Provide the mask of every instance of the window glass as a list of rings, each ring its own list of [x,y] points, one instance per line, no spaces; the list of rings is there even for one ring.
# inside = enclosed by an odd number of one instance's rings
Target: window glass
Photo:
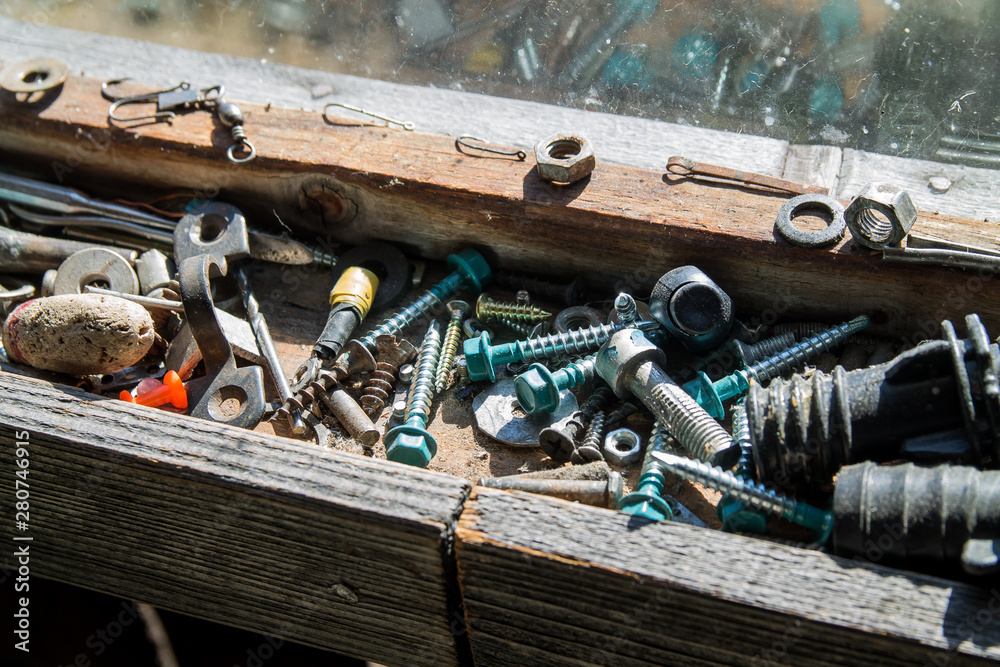
[[[445,87],[786,139],[795,143],[817,143],[851,147],[888,154],[991,167],[1000,164],[1000,112],[997,105],[1000,40],[1000,1],[988,0],[646,0],[6,0],[0,11],[11,17],[192,48],[405,83]]]

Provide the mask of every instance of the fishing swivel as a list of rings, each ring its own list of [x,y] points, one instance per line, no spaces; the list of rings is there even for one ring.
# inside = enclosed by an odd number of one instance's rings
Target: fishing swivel
[[[223,100],[225,89],[221,84],[203,88],[192,88],[190,82],[185,81],[172,88],[133,96],[115,96],[108,89],[128,79],[113,79],[101,83],[102,96],[112,103],[108,112],[109,119],[122,124],[169,121],[176,117],[177,113],[195,110],[214,111],[220,121],[230,132],[235,143],[227,149],[227,158],[234,163],[244,163],[256,158],[256,152],[243,127],[244,118],[239,106]],[[127,116],[120,113],[121,107],[138,104],[155,104],[155,112],[150,114]],[[244,155],[237,155],[241,150]]]

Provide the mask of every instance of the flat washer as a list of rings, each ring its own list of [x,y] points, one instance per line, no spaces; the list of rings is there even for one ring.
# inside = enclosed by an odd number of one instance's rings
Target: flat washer
[[[139,284],[135,273],[128,261],[116,252],[101,248],[88,248],[77,252],[66,259],[59,267],[52,288],[52,295],[83,293],[83,287],[95,281],[106,282],[110,290],[134,295],[139,293]]]
[[[818,194],[803,194],[788,200],[778,212],[775,225],[777,232],[786,240],[796,246],[808,248],[818,248],[833,244],[842,239],[846,231],[845,207],[830,195]],[[832,216],[832,220],[825,229],[814,232],[804,231],[796,227],[792,221],[795,215],[804,209],[818,209],[826,211]]]
[[[378,311],[396,302],[402,296],[409,286],[409,263],[402,251],[392,244],[379,242],[356,246],[338,257],[332,271],[332,285],[336,282],[347,268],[356,266],[370,270],[378,276],[379,284],[371,306],[371,311]]]
[[[53,58],[33,58],[12,63],[3,68],[0,72],[0,87],[14,93],[32,93],[50,90],[64,83],[69,73],[69,69],[65,63]]]

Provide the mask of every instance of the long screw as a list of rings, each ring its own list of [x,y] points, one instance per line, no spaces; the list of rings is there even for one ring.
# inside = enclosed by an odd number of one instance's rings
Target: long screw
[[[280,397],[283,402],[291,399],[292,395],[291,389],[280,362],[267,323],[259,309],[259,305],[252,288],[247,269],[245,264],[238,267],[235,273],[235,279],[243,301],[249,322],[276,386]],[[292,432],[303,433],[308,429],[300,414],[291,421]]]
[[[869,317],[861,316],[848,322],[828,329],[803,340],[791,347],[714,382],[703,372],[699,372],[696,379],[684,384],[683,388],[713,417],[721,419],[724,414],[723,401],[744,394],[749,388],[751,380],[759,384],[764,384],[774,378],[791,371],[823,353],[839,345],[852,335],[866,328],[870,323]]]
[[[758,511],[748,508],[742,500],[727,495],[719,501],[716,511],[725,531],[729,532],[763,534],[766,530],[766,516]],[[751,481],[756,479],[749,425],[746,409],[745,400],[741,400],[734,405],[732,412],[733,438],[740,448],[740,458],[736,466],[734,473],[738,478]]]
[[[820,543],[825,542],[833,527],[834,517],[831,513],[769,490],[754,481],[741,479],[730,472],[703,462],[664,452],[655,452],[651,455],[659,461],[671,472],[683,478],[697,482],[708,488],[713,489],[727,496],[741,500],[748,506],[760,511],[784,518],[794,523],[808,527],[818,535]]]
[[[526,303],[512,303],[495,301],[484,293],[477,300],[475,310],[477,318],[484,323],[494,319],[504,319],[514,322],[538,322],[551,317],[552,313]]]
[[[581,385],[594,378],[596,355],[591,355],[581,360],[571,363],[558,371],[552,372],[545,366],[537,363],[530,366],[528,370],[516,378],[514,383],[515,393],[520,407],[529,414],[535,414],[543,411],[554,412],[560,403],[560,392],[569,388]]]
[[[689,453],[701,460],[729,467],[739,458],[739,448],[734,446],[731,436],[691,397],[661,369],[666,356],[637,329],[625,329],[614,334],[597,354],[596,371],[620,398],[630,393],[635,395],[668,429]]]
[[[525,339],[493,347],[488,332],[464,342],[464,350],[471,380],[476,381],[488,379],[496,382],[496,368],[509,363],[542,359],[559,355],[589,352],[601,346],[617,331],[624,327],[621,323],[592,326],[532,339]],[[652,332],[659,330],[659,323],[651,320],[639,324],[640,329]]]
[[[471,309],[467,302],[459,300],[448,301],[447,306],[451,314],[444,338],[438,363],[435,374],[435,390],[438,394],[443,391],[447,385],[451,369],[462,334],[462,323]]]
[[[434,376],[441,348],[441,324],[437,321],[432,321],[424,338],[420,349],[417,373],[412,381],[403,424],[390,430],[385,437],[386,455],[389,460],[425,468],[437,452],[437,442],[426,429],[430,414],[434,391]]]
[[[662,497],[665,480],[663,466],[652,455],[657,452],[665,451],[670,443],[670,434],[662,422],[656,421],[646,451],[638,483],[636,490],[625,496],[618,502],[617,509],[626,513],[657,521],[671,519],[674,515],[669,505]]]
[[[732,348],[741,365],[745,367],[750,366],[764,359],[778,354],[782,351],[795,345],[796,337],[792,332],[785,332],[774,336],[770,337],[753,344],[744,343],[737,339],[733,339],[731,343]]]

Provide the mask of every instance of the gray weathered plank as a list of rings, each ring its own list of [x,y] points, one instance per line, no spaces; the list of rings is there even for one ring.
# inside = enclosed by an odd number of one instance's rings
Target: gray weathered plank
[[[842,160],[843,149],[837,147],[818,145],[790,145],[787,153],[782,178],[796,182],[828,188],[832,192],[836,192],[837,181]]]
[[[785,141],[525,101],[497,98],[454,90],[411,86],[216,54],[190,51],[141,41],[0,19],[0,59],[8,60],[38,56],[57,57],[68,63],[73,71],[97,78],[131,77],[147,86],[173,86],[183,79],[204,85],[224,83],[230,99],[319,112],[327,101],[345,102],[414,122],[419,132],[455,136],[471,134],[493,141],[530,150],[538,140],[560,130],[583,133],[594,143],[600,161],[663,170],[668,156],[679,154],[703,161],[781,175],[787,145]],[[330,96],[315,100],[311,90],[328,86],[335,92]],[[333,115],[352,115],[343,111]]]
[[[522,493],[477,488],[467,503],[457,531],[456,554],[469,624],[469,635],[477,665],[540,664],[550,665],[783,664],[805,665],[914,664],[961,664],[1000,659],[1000,626],[990,590],[838,558],[819,553],[669,522],[653,523],[622,514]]]
[[[0,374],[0,467],[14,471],[14,443],[28,435],[30,506],[30,541],[32,573],[236,626],[394,665],[424,664],[455,665],[468,656],[455,615],[460,614],[450,549],[454,521],[469,490],[463,480],[404,466],[325,450],[309,444],[258,434],[95,396],[66,387]],[[4,508],[13,508],[14,484],[10,475],[0,494]],[[3,524],[4,539],[10,542],[14,516]]]
[[[1000,170],[888,156],[845,148],[835,195],[849,201],[871,180],[887,180],[907,189],[918,209],[930,212],[937,212],[1000,223]],[[943,177],[952,182],[952,186],[943,192],[932,187],[929,180],[933,177]]]

